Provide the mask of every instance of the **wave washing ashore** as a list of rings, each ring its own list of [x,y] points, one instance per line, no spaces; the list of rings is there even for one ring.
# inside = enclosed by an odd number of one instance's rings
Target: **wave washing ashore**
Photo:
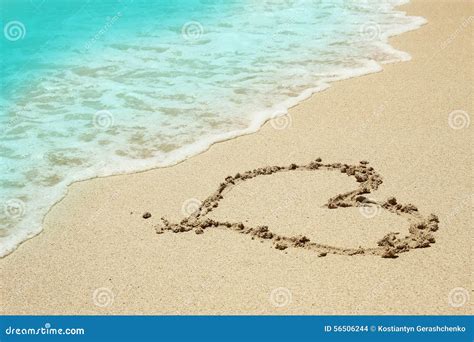
[[[393,49],[387,42],[388,37],[418,28],[426,22],[423,18],[407,16],[395,7],[406,1],[337,0],[209,1],[180,0],[155,2],[133,0],[90,2],[66,2],[51,0],[40,3],[22,0],[2,4],[3,36],[1,40],[2,61],[2,90],[0,100],[0,202],[3,208],[0,213],[0,257],[9,254],[23,241],[41,232],[41,221],[51,206],[64,196],[68,185],[79,180],[170,165],[203,151],[215,142],[256,131],[266,120],[285,114],[288,108],[307,98],[313,93],[327,88],[330,82],[379,71],[383,63],[408,60],[410,55]]]

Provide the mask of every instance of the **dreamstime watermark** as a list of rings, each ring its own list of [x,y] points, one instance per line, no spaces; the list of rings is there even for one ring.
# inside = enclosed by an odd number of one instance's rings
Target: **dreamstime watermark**
[[[350,0],[344,3],[347,3],[353,6],[369,7],[373,10],[375,9],[379,9],[387,6],[383,1],[379,0]]]
[[[295,7],[298,6],[308,0],[280,0],[275,3],[279,4],[283,4],[287,6]],[[322,0],[316,0],[320,2]]]
[[[104,130],[110,128],[114,123],[114,119],[113,115],[110,111],[106,110],[100,110],[94,114],[93,120],[93,124],[96,128]]]
[[[301,201],[301,198],[295,193],[291,192],[290,193],[291,189],[288,189],[288,194],[285,194],[285,197],[282,199],[285,203],[278,206],[272,206],[272,209],[269,211],[267,211],[267,215],[264,216],[265,220],[267,218],[273,217],[285,212],[288,208],[288,207],[287,203],[294,203],[297,201]]]
[[[462,129],[467,128],[470,126],[470,116],[466,111],[460,110],[455,110],[448,114],[448,125],[453,129],[458,130]]]
[[[26,206],[24,202],[19,199],[9,199],[11,200],[7,200],[4,204],[4,211],[5,215],[9,217],[14,219],[22,217],[25,213],[26,209]]]
[[[366,130],[377,120],[384,114],[386,108],[384,103],[383,103],[374,108],[371,115],[367,118],[366,119],[361,121],[361,130],[365,131]]]
[[[463,306],[467,303],[468,303],[470,299],[470,295],[468,290],[464,288],[460,287],[457,287],[452,289],[449,293],[448,297],[448,301],[449,305],[455,308],[458,308]]]
[[[372,199],[368,198],[370,199],[366,199],[363,201],[361,206],[359,206],[359,210],[360,214],[366,218],[370,219],[375,217],[379,215],[381,212],[381,207],[377,204],[375,203],[376,201]]]
[[[24,24],[22,22],[18,21],[11,21],[7,23],[6,23],[4,27],[4,35],[7,40],[12,41],[17,41],[21,39],[24,39],[26,35],[26,28]]]
[[[270,298],[269,299],[271,304],[276,307],[283,307],[289,305],[292,301],[292,295],[291,291],[287,288],[283,287],[279,287],[272,290],[270,294]]]
[[[106,22],[94,35],[94,36],[85,43],[84,48],[87,50],[89,50],[93,44],[97,41],[108,32],[113,25],[122,17],[122,12],[118,11],[114,16],[106,18]]]
[[[292,126],[292,116],[288,113],[284,115],[274,115],[270,121],[271,126],[275,129],[278,130],[282,130],[288,128]]]
[[[184,216],[188,216],[193,214],[193,213],[197,212],[202,204],[203,203],[199,200],[195,198],[190,198],[183,202],[181,209],[181,211]]]
[[[20,112],[16,112],[12,114],[8,121],[8,123],[12,128],[17,126],[17,125],[21,123],[21,113],[23,113],[23,111],[21,109]]]
[[[85,335],[85,328],[53,328],[50,323],[45,323],[44,327],[34,328],[21,328],[9,326],[9,327],[5,329],[5,334],[8,335]]]
[[[194,21],[190,21],[185,23],[182,27],[181,32],[182,36],[185,40],[192,41],[198,40],[202,37],[204,33],[204,29],[200,22]]]
[[[190,291],[185,293],[183,300],[183,305],[182,307],[183,311],[179,310],[177,312],[178,315],[184,314],[190,315],[190,308],[194,308],[198,309],[201,305],[201,295],[212,292],[216,285],[216,284],[212,283],[209,279],[203,279],[198,283],[196,284],[195,291]]]
[[[30,4],[34,6],[37,11],[42,7],[46,0],[30,0]]]
[[[474,194],[468,194],[460,201],[458,201],[458,203],[454,209],[450,211],[449,215],[446,218],[446,225],[449,227],[455,220],[462,211],[470,206],[473,202]]]
[[[362,38],[366,41],[371,41],[380,40],[381,36],[381,29],[379,25],[377,23],[373,22],[369,22],[362,25],[361,26],[359,32]]]
[[[106,307],[112,305],[115,297],[113,292],[111,289],[104,287],[100,288],[98,288],[94,290],[92,297],[94,305],[98,306],[99,307]]]
[[[464,29],[474,21],[474,16],[469,16],[468,18],[464,19],[454,32],[451,33],[449,37],[440,43],[440,49],[442,50],[444,49],[452,43],[464,30]]]

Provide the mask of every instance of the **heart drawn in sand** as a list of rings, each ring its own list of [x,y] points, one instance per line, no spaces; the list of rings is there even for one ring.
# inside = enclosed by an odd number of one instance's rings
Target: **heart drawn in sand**
[[[435,240],[432,233],[438,230],[438,217],[433,214],[425,217],[420,214],[416,206],[410,204],[402,205],[392,196],[385,201],[379,201],[367,198],[366,195],[377,189],[382,182],[382,178],[366,161],[362,161],[357,165],[351,165],[339,163],[325,164],[319,158],[306,165],[269,166],[226,177],[224,182],[220,184],[217,190],[201,203],[195,211],[178,223],[171,223],[162,217],[163,224],[156,228],[158,235],[167,231],[178,233],[194,230],[196,234],[202,234],[206,229],[217,228],[230,230],[249,235],[260,240],[271,241],[276,249],[283,250],[291,247],[296,248],[302,248],[316,252],[321,257],[328,254],[350,255],[376,255],[386,258],[397,258],[399,253],[407,252],[411,249],[429,247]],[[223,199],[225,194],[241,183],[256,177],[281,172],[294,172],[297,171],[337,171],[356,178],[359,185],[357,189],[349,192],[343,193],[329,199],[325,207],[330,210],[346,207],[357,207],[362,208],[374,205],[391,213],[405,217],[410,222],[409,234],[403,237],[396,233],[389,233],[379,240],[377,247],[369,248],[345,248],[325,245],[310,241],[307,237],[300,235],[289,237],[276,234],[270,231],[268,226],[249,227],[241,222],[236,223],[217,221],[206,217],[219,203]]]

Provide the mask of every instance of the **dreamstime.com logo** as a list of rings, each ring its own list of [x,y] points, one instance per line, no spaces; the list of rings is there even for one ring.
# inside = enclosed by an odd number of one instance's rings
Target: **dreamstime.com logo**
[[[292,303],[292,295],[291,291],[287,288],[283,287],[278,287],[280,288],[276,288],[271,291],[269,300],[272,305],[279,308],[284,307]]]
[[[194,41],[198,40],[202,37],[204,33],[204,29],[201,23],[196,21],[190,21],[185,23],[182,27],[181,32],[183,38],[188,41]]]
[[[288,113],[284,115],[279,115],[273,116],[271,121],[270,122],[271,126],[275,129],[278,130],[282,130],[288,128],[292,126],[292,119],[291,115]]]
[[[359,210],[360,214],[366,218],[370,219],[375,217],[379,215],[381,212],[381,208],[380,206],[376,204],[375,200],[368,198],[370,199],[365,199],[362,203],[364,204],[360,206],[359,205]]]
[[[107,307],[112,305],[114,301],[115,296],[112,290],[108,288],[104,287],[102,287],[94,290],[92,297],[93,301],[94,304],[99,307]]]
[[[95,113],[92,121],[94,126],[98,129],[105,130],[113,126],[114,122],[114,117],[112,113],[110,111],[106,110],[100,110]]]
[[[457,287],[452,289],[449,293],[448,297],[448,301],[449,305],[455,308],[458,308],[463,306],[467,303],[468,303],[470,299],[470,295],[468,290],[464,288],[460,287]]]
[[[14,42],[25,38],[26,34],[26,30],[25,26],[22,22],[18,21],[11,21],[4,25],[4,37],[8,40]]]
[[[376,41],[381,40],[381,29],[379,25],[377,23],[373,22],[369,22],[362,25],[361,26],[359,32],[360,30],[360,35],[364,41]]]
[[[50,323],[45,323],[44,327],[34,328],[19,328],[10,326],[5,329],[5,334],[8,335],[85,335],[85,328],[53,328]]]
[[[190,198],[183,202],[182,206],[181,211],[184,216],[188,216],[193,214],[198,211],[202,203],[201,201],[195,198]]]
[[[26,209],[26,206],[24,202],[18,199],[10,199],[4,203],[4,213],[5,213],[7,217],[14,218],[18,218],[22,217],[25,213]]]
[[[454,110],[449,114],[448,119],[448,123],[451,128],[455,130],[466,129],[470,126],[470,118],[469,114],[465,111],[461,110]]]

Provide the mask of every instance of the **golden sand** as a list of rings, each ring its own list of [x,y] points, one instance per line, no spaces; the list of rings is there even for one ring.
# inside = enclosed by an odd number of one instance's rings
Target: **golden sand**
[[[0,261],[2,314],[468,314],[472,314],[472,129],[468,122],[473,114],[473,3],[468,1],[416,0],[403,8],[410,13],[426,17],[429,23],[419,29],[391,39],[392,46],[412,54],[413,61],[386,65],[383,72],[338,82],[329,89],[294,107],[284,119],[285,130],[267,123],[259,132],[214,145],[208,151],[172,167],[128,175],[96,179],[73,184],[67,196],[50,211],[45,220],[43,232]],[[338,169],[313,172],[274,172],[239,182],[234,178],[236,174],[272,166],[310,166],[318,156],[328,165],[340,162]],[[202,227],[179,223],[198,209],[200,213],[220,183],[236,182],[204,216],[223,225]],[[374,174],[370,171],[367,179],[341,172],[343,164],[373,168],[383,181],[367,193],[336,197],[364,187]],[[406,241],[407,248],[399,247],[405,236],[431,234],[423,247]],[[268,227],[239,235],[239,222],[245,228]],[[421,219],[426,226],[412,228],[412,219]],[[440,219],[435,230],[433,212]],[[345,250],[363,253],[332,253]],[[290,238],[304,235],[304,240]],[[316,248],[306,248],[314,241]]]

